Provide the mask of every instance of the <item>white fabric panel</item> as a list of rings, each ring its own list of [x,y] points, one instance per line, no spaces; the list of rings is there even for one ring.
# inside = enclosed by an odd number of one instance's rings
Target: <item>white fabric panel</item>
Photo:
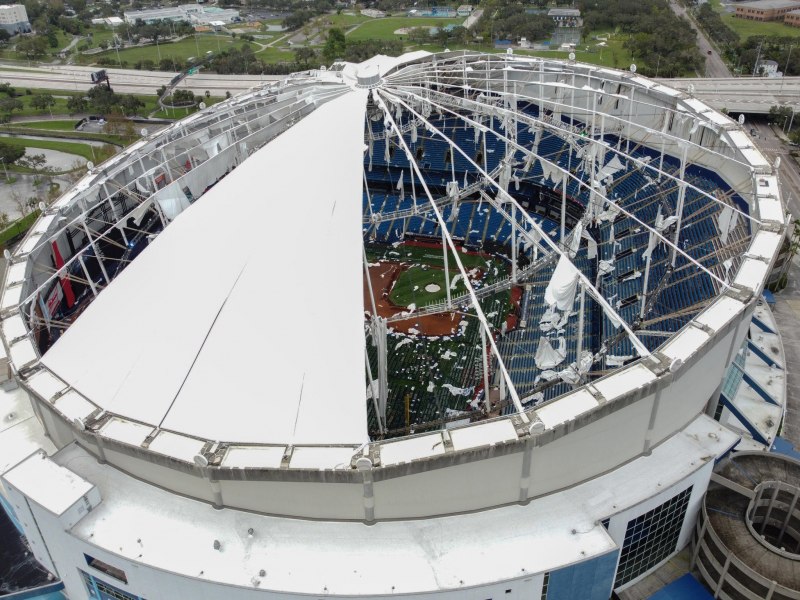
[[[562,311],[567,311],[571,310],[573,305],[577,288],[579,274],[576,268],[566,256],[562,255],[559,259],[556,268],[550,281],[545,291],[545,300],[548,305],[555,304],[558,309]]]
[[[240,442],[359,444],[367,440],[363,374],[363,318],[361,244],[363,129],[367,91],[357,90],[327,102],[247,160],[178,218],[102,293],[45,356],[50,369],[103,408],[137,420],[204,438]],[[335,268],[309,269],[322,257]],[[336,148],[314,142],[319,139],[336,140]]]
[[[559,344],[558,350],[553,348],[548,338],[541,336],[535,356],[535,364],[540,369],[551,369],[564,361],[566,354],[565,340],[562,336],[558,338]]]
[[[190,206],[190,202],[182,190],[179,182],[169,184],[156,195],[158,203],[162,211],[168,220],[172,221],[184,210]]]

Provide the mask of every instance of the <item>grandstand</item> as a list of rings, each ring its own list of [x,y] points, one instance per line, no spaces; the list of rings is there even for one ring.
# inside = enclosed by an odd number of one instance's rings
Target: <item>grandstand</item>
[[[737,123],[690,96],[629,72],[507,54],[420,52],[298,73],[210,107],[139,141],[90,173],[50,207],[11,255],[0,305],[0,333],[19,392],[13,412],[31,416],[24,427],[0,431],[2,493],[39,562],[75,597],[162,598],[167,594],[200,598],[386,597],[486,600],[531,598],[604,600],[632,586],[688,544],[715,464],[730,454],[743,434],[717,421],[724,375],[747,339],[750,320],[784,235],[785,221],[776,174]]]

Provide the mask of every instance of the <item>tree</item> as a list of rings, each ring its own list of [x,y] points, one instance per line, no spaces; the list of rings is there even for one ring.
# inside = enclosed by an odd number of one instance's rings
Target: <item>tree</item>
[[[119,98],[119,105],[123,111],[124,114],[128,115],[132,115],[136,113],[139,109],[144,107],[144,103],[137,98],[137,97],[133,95],[127,94]]]
[[[10,144],[0,141],[0,158],[7,166],[15,162],[24,156],[25,152],[25,147]]]
[[[24,159],[28,167],[32,168],[35,174],[38,174],[40,169],[46,165],[46,158],[44,154],[35,154],[28,156]]]
[[[105,85],[100,84],[93,87],[89,90],[88,95],[89,104],[93,110],[101,114],[105,114],[111,112],[114,105],[117,104],[117,95]]]
[[[0,29],[0,44],[4,45],[5,44],[9,41],[11,37],[9,33],[9,32],[4,29]]]
[[[50,94],[37,94],[32,98],[30,103],[31,107],[41,110],[49,110],[52,117],[52,108],[56,103],[55,98]]]
[[[14,110],[22,110],[24,107],[22,102],[18,99],[9,97],[4,99],[0,100],[0,111],[1,111],[10,115]]]
[[[323,56],[327,62],[331,63],[338,58],[342,58],[344,55],[346,47],[346,41],[344,32],[338,28],[331,28],[328,33],[327,40],[322,52]]]
[[[769,120],[772,123],[783,125],[785,120],[791,116],[793,112],[792,108],[788,106],[771,106],[768,114]]]
[[[68,98],[66,105],[71,114],[82,113],[86,111],[88,107],[88,103],[85,97],[81,94],[74,94]]]
[[[317,53],[313,48],[307,47],[299,47],[295,49],[295,60],[297,63],[305,68],[315,64],[317,60]]]
[[[17,42],[16,47],[17,52],[21,53],[29,60],[37,60],[46,54],[48,46],[48,41],[46,37],[35,35],[37,36],[27,36]]]

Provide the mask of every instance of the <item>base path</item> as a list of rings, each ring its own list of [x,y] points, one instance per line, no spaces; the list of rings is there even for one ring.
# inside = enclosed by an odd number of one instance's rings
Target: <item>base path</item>
[[[409,266],[396,262],[382,261],[376,264],[370,265],[369,272],[378,315],[385,318],[390,318],[408,311],[407,307],[395,305],[388,297],[395,279]],[[463,316],[455,312],[449,312],[430,315],[416,315],[410,314],[409,318],[394,322],[390,325],[394,330],[404,333],[418,334],[428,336],[450,336],[456,333]],[[365,310],[371,313],[371,299],[366,279],[364,285],[364,302]]]

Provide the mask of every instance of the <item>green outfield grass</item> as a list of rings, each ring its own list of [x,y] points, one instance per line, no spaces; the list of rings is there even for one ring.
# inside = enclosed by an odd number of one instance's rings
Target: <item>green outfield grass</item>
[[[192,36],[177,42],[159,42],[158,46],[152,45],[119,50],[119,60],[126,61],[131,65],[142,60],[151,60],[158,63],[160,54],[161,59],[170,58],[177,60],[184,61],[191,57],[199,58],[205,56],[208,51],[214,52],[244,45],[250,46],[255,53],[261,46],[226,35],[204,34],[197,34],[196,39]],[[95,55],[81,55],[78,60],[82,64],[95,63],[101,56],[117,61],[117,51],[112,49]]]
[[[412,245],[403,245],[389,249],[378,254],[368,255],[372,259],[378,259],[389,260],[408,263],[419,263],[442,268],[444,267],[444,260],[441,249]],[[459,256],[463,265],[467,268],[486,268],[489,264],[487,258],[476,254],[460,253]],[[451,268],[456,264],[451,256],[449,256],[449,265]]]
[[[379,39],[398,39],[398,37],[394,32],[399,29],[403,28],[420,27],[432,27],[451,24],[460,25],[464,22],[465,18],[454,18],[450,19],[431,17],[433,18],[419,17],[386,17],[388,18],[374,19],[365,23],[352,32],[347,35],[348,39],[356,41],[360,40]]]
[[[446,288],[445,271],[441,268],[435,268],[414,265],[401,273],[398,277],[391,291],[389,298],[393,303],[399,306],[408,306],[414,303],[416,307],[420,307],[439,302],[446,298]],[[466,287],[460,277],[451,290],[451,295],[461,295],[466,291]],[[424,289],[429,285],[438,285],[438,290],[430,292]],[[449,270],[451,282],[456,276],[458,271]]]

